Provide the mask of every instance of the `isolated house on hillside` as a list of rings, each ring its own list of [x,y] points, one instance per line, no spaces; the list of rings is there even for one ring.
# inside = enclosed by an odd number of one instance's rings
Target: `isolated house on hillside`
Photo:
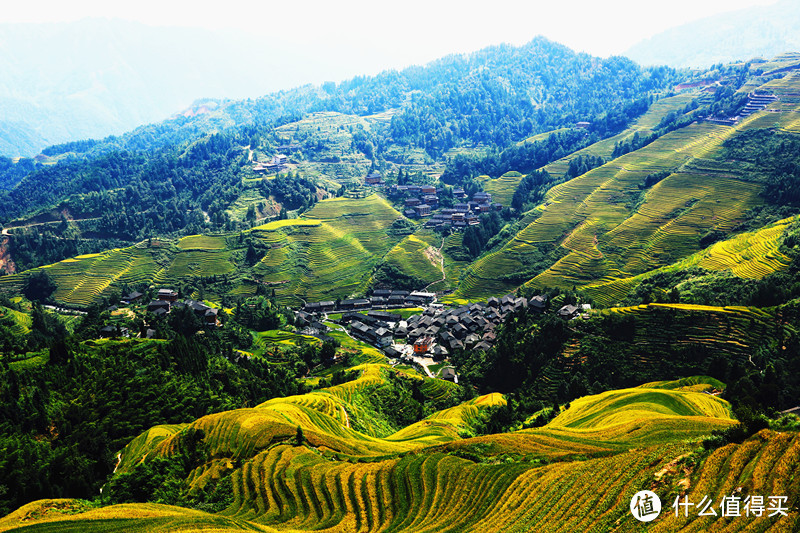
[[[578,314],[579,308],[573,305],[568,304],[561,307],[557,312],[558,316],[562,318],[569,319],[573,318]]]
[[[365,184],[370,185],[380,185],[385,184],[380,173],[376,171],[371,172],[365,179]]]
[[[143,293],[136,291],[134,291],[122,297],[121,300],[127,302],[131,303],[137,301],[142,298],[143,294]]]
[[[169,289],[159,289],[157,295],[157,300],[167,301],[172,302],[176,301],[178,297],[178,293],[176,291]]]
[[[453,367],[448,366],[441,369],[439,375],[441,379],[446,380],[452,381],[456,383],[458,382],[456,373]]]

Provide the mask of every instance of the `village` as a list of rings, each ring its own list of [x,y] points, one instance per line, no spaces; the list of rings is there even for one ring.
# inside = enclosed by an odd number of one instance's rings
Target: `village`
[[[393,364],[405,363],[420,366],[429,377],[435,377],[428,367],[447,362],[450,354],[457,350],[489,350],[496,341],[496,329],[510,314],[524,310],[541,314],[547,310],[548,298],[544,295],[536,295],[529,299],[509,294],[499,298],[491,297],[485,302],[467,304],[448,308],[436,301],[436,294],[425,292],[394,291],[378,289],[369,297],[345,300],[307,303],[302,309],[295,311],[296,323],[303,334],[323,337],[329,328],[323,322],[330,320],[344,326],[352,337],[381,349]],[[559,308],[555,314],[566,320],[582,317],[591,309],[589,303],[579,306],[567,304]],[[438,377],[457,382],[458,377],[454,368],[445,366]],[[419,306],[422,311],[404,318],[402,314],[393,311]]]
[[[153,338],[156,333],[155,325],[152,321],[167,316],[172,310],[187,308],[191,310],[197,318],[199,323],[206,327],[220,327],[219,310],[204,303],[196,300],[188,299],[179,300],[179,293],[171,289],[165,288],[159,288],[156,293],[154,299],[147,304],[144,308],[152,320],[139,335],[144,338]],[[130,337],[131,333],[128,328],[109,323],[100,328],[99,333],[100,338],[125,337]],[[137,290],[122,296],[119,303],[125,306],[142,302],[145,294]],[[113,312],[118,310],[118,305],[113,305],[106,310]]]
[[[425,223],[425,227],[434,228],[442,228],[451,227],[457,229],[479,224],[478,215],[492,211],[499,211],[503,208],[502,204],[492,201],[492,195],[485,192],[477,192],[473,194],[471,199],[467,199],[467,195],[463,188],[457,187],[453,188],[452,193],[457,202],[451,207],[440,206],[440,197],[445,190],[431,185],[417,185],[413,184],[403,185],[394,184],[385,189],[385,194],[390,200],[403,203],[403,213],[407,218],[418,219],[430,217]],[[365,185],[373,187],[386,187],[382,176],[379,172],[375,171],[365,177]]]
[[[364,177],[364,184],[367,188],[380,189],[387,198],[395,203],[408,219],[426,219],[424,225],[428,228],[452,228],[456,230],[479,224],[479,214],[502,210],[502,204],[492,201],[492,194],[481,191],[475,192],[470,199],[462,187],[453,187],[452,194],[455,204],[451,201],[444,205],[441,199],[444,189],[430,184],[395,184],[387,186],[382,174],[377,171],[373,171]],[[252,170],[259,174],[273,174],[289,168],[289,157],[279,151],[268,160],[255,163]],[[297,148],[297,144],[279,145],[278,150],[290,151]]]

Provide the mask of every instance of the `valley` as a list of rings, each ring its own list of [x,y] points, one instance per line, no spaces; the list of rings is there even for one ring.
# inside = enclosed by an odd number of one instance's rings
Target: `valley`
[[[661,498],[662,511],[646,531],[796,531],[800,526],[800,436],[800,150],[800,67],[794,54],[691,71],[639,66],[623,57],[593,58],[539,38],[522,47],[504,45],[418,67],[213,106],[115,137],[46,148],[47,158],[2,167],[0,291],[0,531],[642,531],[629,505],[637,492],[650,489]],[[705,515],[678,504],[709,500],[719,512]],[[760,496],[769,506],[765,513],[743,508]],[[740,514],[725,514],[721,502],[742,504]]]

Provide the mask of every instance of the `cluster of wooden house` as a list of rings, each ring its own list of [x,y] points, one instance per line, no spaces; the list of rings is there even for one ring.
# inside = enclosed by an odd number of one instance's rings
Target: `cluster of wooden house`
[[[508,295],[501,298],[491,298],[484,303],[475,303],[447,309],[431,306],[421,313],[403,320],[402,315],[384,310],[370,309],[365,314],[356,309],[343,313],[339,322],[349,328],[350,335],[380,348],[390,357],[400,357],[404,354],[395,347],[401,345],[412,346],[414,355],[430,356],[436,359],[446,358],[453,350],[462,349],[488,350],[495,341],[495,327],[504,321],[508,314],[523,309],[530,309],[539,312],[545,311],[547,300],[546,296],[536,296],[530,299]],[[308,327],[318,324],[323,328],[314,314],[308,311],[308,306],[296,313],[298,324]]]
[[[157,317],[161,317],[169,313],[172,309],[176,309],[186,307],[190,308],[205,324],[214,326],[219,325],[218,320],[218,309],[208,306],[202,302],[190,299],[178,300],[178,293],[170,289],[159,289],[155,299],[148,304],[146,308],[149,313],[151,313]],[[141,293],[132,293],[133,294],[123,297],[123,301],[133,302],[142,297]],[[140,294],[137,298],[130,299],[137,294]]]
[[[440,196],[443,190],[431,185],[392,185],[387,191],[387,196],[394,199],[404,199],[404,215],[410,218],[417,218],[432,217],[425,224],[429,227],[445,226],[462,227],[479,223],[477,215],[494,210],[502,210],[502,205],[498,203],[493,203],[491,194],[483,192],[475,193],[472,199],[467,201],[467,196],[462,188],[453,188],[453,196],[460,201],[451,208],[444,208],[440,210]]]
[[[373,291],[370,297],[332,301],[327,301],[307,303],[302,309],[303,313],[309,314],[318,313],[341,312],[359,310],[418,307],[432,303],[436,299],[436,294],[422,291],[387,290],[379,289]]]
[[[491,298],[484,303],[476,303],[445,309],[436,309],[430,308],[421,314],[411,316],[405,321],[399,322],[394,331],[395,337],[413,346],[413,352],[417,355],[430,354],[435,359],[446,358],[453,350],[464,349],[488,350],[495,342],[495,327],[502,323],[510,313],[525,309],[541,312],[545,310],[547,301],[546,296],[535,296],[530,299],[509,294],[500,298]],[[396,354],[386,352],[390,357]]]

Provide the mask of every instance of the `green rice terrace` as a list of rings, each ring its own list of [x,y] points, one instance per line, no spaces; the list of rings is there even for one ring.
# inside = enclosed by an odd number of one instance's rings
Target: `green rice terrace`
[[[764,184],[759,175],[738,171],[731,165],[719,165],[722,143],[751,128],[777,127],[790,133],[797,122],[797,104],[787,97],[767,110],[751,115],[733,127],[704,123],[693,124],[664,136],[638,150],[622,156],[550,190],[543,204],[532,213],[534,219],[501,248],[482,257],[471,266],[456,294],[468,298],[500,293],[525,283],[535,287],[582,287],[601,284],[611,284],[668,266],[698,251],[701,236],[710,231],[729,233],[743,219],[748,209],[763,204],[759,194]],[[555,254],[554,262],[541,272],[531,266],[528,257],[542,253]],[[798,89],[784,78],[781,83],[771,82],[765,85],[776,92]],[[666,171],[666,176],[649,188],[642,188],[645,177]],[[736,275],[752,273],[753,269],[728,263]],[[780,266],[780,259],[767,261],[766,272]]]
[[[420,67],[238,102],[218,102],[226,127],[188,115],[123,137],[73,143],[22,178],[0,165],[0,177],[23,180],[0,191],[4,216],[0,254],[0,532],[113,532],[234,531],[352,533],[571,532],[799,532],[800,523],[800,53],[691,71],[663,67],[643,68],[624,58],[597,59],[536,40],[513,69],[497,75],[483,56],[452,56],[435,63],[436,78]],[[632,497],[645,489],[658,494],[662,513],[646,527],[631,514]],[[603,81],[617,68],[630,83],[615,89]],[[772,502],[760,515],[743,506],[760,496]],[[488,58],[517,54],[518,48],[505,45],[485,52]],[[567,81],[552,95],[538,77]],[[739,514],[719,513],[732,500],[743,504]],[[718,513],[698,513],[707,498]],[[550,47],[553,58],[529,58]],[[684,513],[680,500],[698,505]]]
[[[638,531],[639,526],[626,507],[632,493],[645,486],[666,496],[684,493],[695,499],[708,494],[717,500],[730,493],[732,481],[752,492],[797,495],[797,486],[788,482],[800,466],[800,436],[765,430],[743,443],[721,447],[699,461],[691,438],[732,424],[728,402],[699,390],[713,390],[715,383],[700,379],[654,383],[577,399],[545,427],[482,437],[463,437],[485,409],[504,401],[501,395],[484,396],[431,416],[386,437],[375,436],[380,430],[362,422],[369,416],[360,409],[358,398],[385,380],[387,368],[373,365],[357,368],[362,374],[357,380],[305,395],[272,400],[258,406],[204,417],[188,425],[156,426],[132,441],[122,452],[116,476],[125,476],[158,457],[168,458],[181,452],[191,435],[201,435],[200,452],[187,480],[195,490],[210,489],[223,483],[233,491],[223,510],[213,513],[154,504],[124,504],[94,509],[77,500],[48,500],[33,502],[0,520],[1,531],[60,531],[77,526],[92,531],[238,531],[454,531],[599,530]],[[746,525],[778,531],[793,531],[799,523],[796,515],[756,518],[682,517],[666,513],[656,526],[660,532],[723,526],[738,531]]]

